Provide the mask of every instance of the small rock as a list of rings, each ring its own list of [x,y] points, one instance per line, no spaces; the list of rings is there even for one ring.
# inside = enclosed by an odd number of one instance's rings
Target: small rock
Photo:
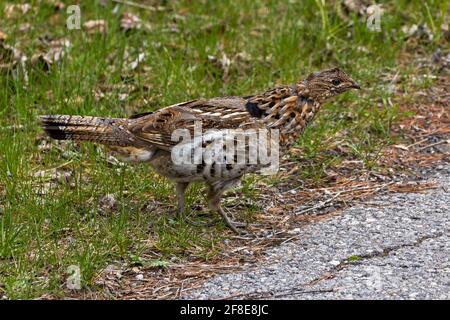
[[[328,263],[334,266],[336,266],[340,265],[341,262],[337,260],[333,260]]]
[[[141,281],[145,280],[144,279],[144,275],[143,274],[139,274],[135,276],[136,280]]]

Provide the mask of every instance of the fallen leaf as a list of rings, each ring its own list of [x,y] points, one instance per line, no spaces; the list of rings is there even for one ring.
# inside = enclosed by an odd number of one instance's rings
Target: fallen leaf
[[[132,29],[139,29],[141,26],[141,19],[138,17],[128,12],[124,12],[121,19],[121,26],[122,30],[127,31],[131,30]]]
[[[450,32],[449,23],[443,23],[441,26],[441,30],[445,39],[448,41],[450,41]]]
[[[370,4],[369,1],[365,0],[343,0],[345,1],[340,1],[340,5],[342,6],[343,10],[338,10],[338,14],[343,18],[348,19],[351,13],[353,13],[359,16],[364,16],[366,13],[367,8]]]
[[[130,72],[135,70],[145,58],[145,53],[141,51],[135,50],[134,49],[131,53],[128,48],[126,48],[123,55],[124,67],[124,71],[129,73]]]
[[[266,211],[271,214],[280,214],[284,212],[285,210],[284,208],[280,207],[270,207],[272,208],[268,208]]]
[[[397,145],[393,145],[393,147],[399,149],[407,151],[410,149],[406,146],[401,144]]]
[[[103,34],[107,32],[107,22],[104,20],[89,20],[83,24],[84,27],[89,34],[99,33]]]
[[[31,5],[27,3],[23,4],[9,4],[5,6],[4,11],[6,18],[10,19],[11,18],[19,17],[20,15],[24,15],[32,9]]]
[[[370,16],[374,14],[378,14],[382,15],[385,11],[385,10],[381,5],[377,4],[372,4],[366,8],[367,15]]]
[[[5,33],[1,31],[0,32],[0,41],[3,41],[7,39],[7,37],[6,33]]]
[[[34,54],[31,60],[32,65],[37,66],[41,66],[45,71],[49,71],[50,67],[54,64],[60,62],[65,55],[67,50],[71,47],[71,42],[66,39],[61,39],[57,40],[54,40],[49,43],[50,49],[45,53]]]
[[[221,63],[221,67],[223,71],[223,74],[222,79],[224,83],[228,83],[229,77],[229,72],[232,62],[233,61],[229,59],[225,53],[222,54]]]
[[[17,61],[21,58],[22,54],[20,51],[12,46],[5,44],[0,44],[0,64],[4,64],[17,63]]]
[[[28,82],[28,76],[26,66],[27,57],[19,50],[12,46],[4,44],[3,42],[0,42],[0,72],[10,72],[14,71],[13,75],[16,77],[17,75],[17,69],[23,70],[22,71],[26,82]]]
[[[61,10],[65,8],[65,4],[63,2],[59,1],[58,0],[55,4],[54,2],[54,6],[55,10]]]
[[[32,175],[36,180],[33,185],[33,189],[36,194],[43,195],[48,194],[51,190],[56,188],[60,184],[68,184],[73,173],[69,170],[64,170],[53,168],[55,169],[44,170],[40,170],[33,173]]]
[[[49,140],[45,139],[43,139],[43,140],[39,142],[38,147],[37,147],[39,151],[50,151],[52,147],[52,145]]]
[[[416,39],[428,42],[433,40],[433,35],[426,24],[420,24],[418,25],[414,24],[410,26],[404,26],[400,29],[406,36],[406,38],[411,39]]]
[[[152,29],[150,24],[146,23],[143,22],[139,17],[128,12],[124,12],[122,16],[120,26],[121,24],[121,29],[126,32],[127,32],[131,30],[140,30],[149,31]]]
[[[70,178],[72,174],[70,171],[54,169],[49,169],[45,170],[39,170],[33,173],[33,177],[37,178],[41,178],[56,181],[67,181],[69,177]]]
[[[29,31],[31,27],[31,24],[29,23],[22,23],[24,24],[20,24],[18,28],[20,32],[24,33]]]
[[[143,53],[139,53],[137,58],[129,63],[128,67],[130,70],[134,70],[138,67],[139,63],[143,61],[145,57],[145,54]]]
[[[228,83],[229,73],[230,67],[232,63],[232,60],[228,58],[228,57],[223,51],[221,57],[219,60],[216,56],[210,55],[207,56],[208,61],[212,63],[217,68],[222,70],[222,79],[224,83]]]
[[[63,101],[67,104],[74,105],[81,105],[84,101],[83,97],[82,97],[78,95],[77,96],[65,98],[64,99]]]

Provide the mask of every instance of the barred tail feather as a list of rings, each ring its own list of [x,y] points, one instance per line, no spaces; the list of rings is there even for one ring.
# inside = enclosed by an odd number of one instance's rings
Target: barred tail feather
[[[45,115],[40,117],[41,125],[45,132],[52,138],[59,140],[76,140],[91,141],[111,145],[122,145],[120,136],[117,132],[118,125],[125,120],[124,119],[118,118],[106,118],[86,116],[53,115],[52,115]]]

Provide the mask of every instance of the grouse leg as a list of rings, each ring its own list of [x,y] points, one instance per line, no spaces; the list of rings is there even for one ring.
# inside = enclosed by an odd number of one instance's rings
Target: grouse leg
[[[185,214],[185,192],[189,184],[188,182],[177,182],[176,186],[177,198],[177,214],[178,218],[183,218]]]
[[[241,232],[237,229],[235,224],[227,215],[224,211],[220,204],[221,197],[224,191],[238,183],[240,179],[240,177],[236,179],[223,182],[222,181],[212,184],[208,185],[208,193],[207,195],[208,205],[211,210],[217,212],[221,215],[225,222],[231,229],[231,230],[237,234],[241,234]]]

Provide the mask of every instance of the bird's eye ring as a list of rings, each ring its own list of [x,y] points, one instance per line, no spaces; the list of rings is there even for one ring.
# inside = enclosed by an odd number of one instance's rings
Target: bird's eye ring
[[[332,79],[332,84],[336,86],[340,84],[342,82],[338,79],[334,79],[333,81]]]

